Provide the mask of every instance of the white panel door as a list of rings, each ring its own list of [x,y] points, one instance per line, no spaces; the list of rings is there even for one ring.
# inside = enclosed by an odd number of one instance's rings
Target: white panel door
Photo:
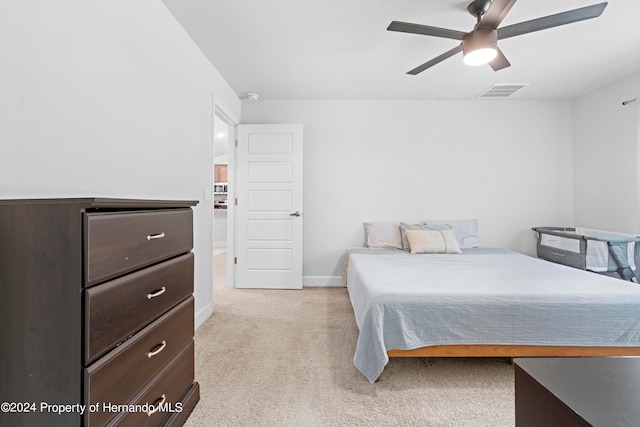
[[[236,288],[302,289],[302,234],[303,228],[302,205],[302,180],[303,152],[302,125],[239,125],[238,130],[236,181],[237,204],[236,209]]]

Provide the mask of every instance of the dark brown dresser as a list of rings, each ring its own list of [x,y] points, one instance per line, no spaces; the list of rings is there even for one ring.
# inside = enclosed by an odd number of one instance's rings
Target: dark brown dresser
[[[200,398],[198,383],[194,381],[194,269],[192,208],[198,202],[80,198],[43,200],[0,200],[0,404],[0,426],[167,426],[182,425]]]

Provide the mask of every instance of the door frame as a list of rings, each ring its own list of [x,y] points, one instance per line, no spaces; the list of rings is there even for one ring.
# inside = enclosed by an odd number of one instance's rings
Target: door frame
[[[214,173],[214,161],[215,155],[214,150],[215,136],[216,132],[215,125],[215,118],[216,116],[228,125],[229,134],[228,139],[229,144],[228,151],[228,174],[227,183],[228,187],[227,194],[227,236],[226,279],[227,287],[231,288],[235,287],[235,270],[234,266],[235,252],[235,194],[236,144],[238,120],[227,113],[222,106],[216,103],[213,97],[212,137],[211,144],[211,188],[213,191]],[[213,203],[212,206],[212,237],[211,241],[212,247],[215,240],[213,234]],[[211,287],[213,287],[213,282],[215,274],[212,263]]]

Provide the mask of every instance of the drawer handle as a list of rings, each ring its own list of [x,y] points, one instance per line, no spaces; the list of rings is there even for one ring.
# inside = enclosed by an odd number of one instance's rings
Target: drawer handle
[[[146,236],[147,240],[156,239],[164,238],[165,237],[165,233],[163,232],[158,234],[148,235]]]
[[[155,350],[149,351],[147,355],[149,359],[150,358],[158,354],[164,350],[167,344],[166,340],[163,340],[162,343],[161,343],[155,347],[154,346]]]
[[[157,292],[147,294],[147,299],[149,300],[153,298],[157,297],[165,293],[166,291],[166,287],[163,286],[160,290],[156,291]]]
[[[160,406],[164,404],[166,400],[166,396],[164,393],[160,398],[155,401],[153,405],[153,408],[148,411],[147,413],[148,417],[152,416],[152,415],[160,410]]]

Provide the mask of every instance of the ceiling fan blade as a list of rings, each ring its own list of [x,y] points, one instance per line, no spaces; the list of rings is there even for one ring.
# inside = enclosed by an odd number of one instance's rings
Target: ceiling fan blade
[[[481,19],[476,26],[478,28],[488,28],[495,29],[498,27],[514,4],[515,4],[516,0],[493,0],[488,10],[483,14]]]
[[[407,72],[407,74],[416,75],[429,68],[456,54],[462,51],[462,43],[456,47],[421,65]]]
[[[393,21],[387,28],[388,31],[392,31],[417,34],[433,36],[447,38],[451,39],[462,40],[466,33],[459,31],[417,24],[395,21]]]
[[[511,65],[501,50],[498,47],[497,52],[497,56],[493,60],[489,62],[489,64],[494,71],[497,71],[510,66]]]
[[[498,29],[498,38],[503,39],[546,29],[594,18],[598,17],[602,14],[608,3],[604,2],[598,4],[568,11],[508,26]]]

